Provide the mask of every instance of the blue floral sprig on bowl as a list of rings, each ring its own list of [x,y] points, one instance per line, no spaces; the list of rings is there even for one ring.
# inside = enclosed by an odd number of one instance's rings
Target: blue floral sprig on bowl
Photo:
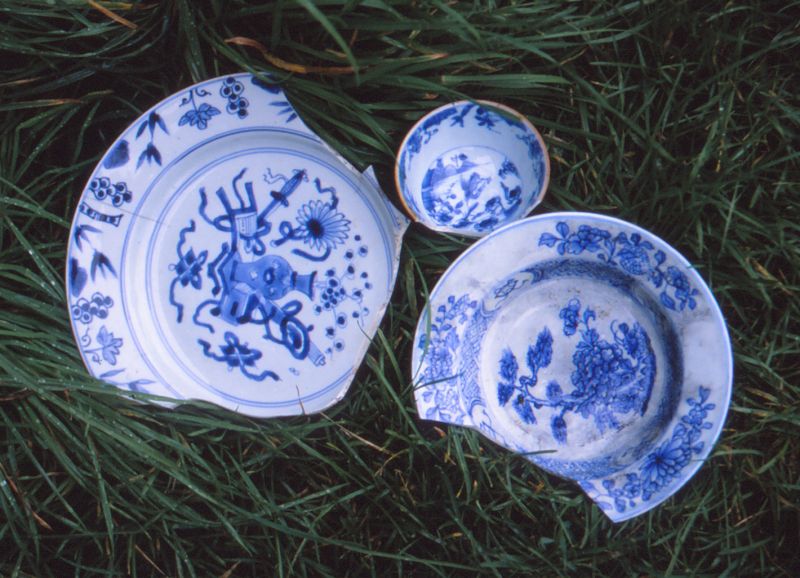
[[[689,398],[685,401],[691,408],[674,427],[671,437],[646,456],[638,472],[628,473],[620,480],[609,478],[602,480],[601,485],[605,491],[601,492],[591,481],[579,481],[583,489],[593,494],[595,500],[602,509],[607,510],[615,509],[618,513],[624,513],[629,508],[635,508],[642,502],[646,502],[671,483],[682,476],[682,471],[691,463],[693,456],[701,453],[704,447],[704,442],[700,440],[702,431],[713,428],[712,423],[706,419],[717,406],[713,403],[706,403],[710,395],[710,389],[700,386],[698,390],[698,398]]]
[[[614,236],[608,230],[583,224],[575,231],[571,231],[567,223],[562,221],[556,224],[557,235],[543,232],[538,241],[538,246],[555,247],[559,255],[579,255],[584,252],[595,253],[599,259],[632,275],[645,277],[655,288],[664,288],[660,295],[660,300],[665,307],[674,311],[682,311],[686,308],[693,310],[697,304],[698,290],[691,286],[685,274],[677,266],[669,265],[664,271],[662,267],[666,261],[666,256],[663,250],[656,250],[651,242],[643,239],[639,233],[631,233],[629,237],[624,231]]]

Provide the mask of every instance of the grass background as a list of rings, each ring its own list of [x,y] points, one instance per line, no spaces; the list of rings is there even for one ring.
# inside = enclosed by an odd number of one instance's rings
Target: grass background
[[[0,11],[0,576],[248,576],[627,575],[800,576],[800,229],[798,212],[800,5],[797,1],[661,2],[320,1],[268,2],[174,0],[148,3],[3,0]],[[275,72],[304,120],[359,167],[374,163],[388,195],[396,195],[390,178],[395,149],[409,126],[427,110],[458,97],[494,99],[523,111],[541,129],[553,159],[550,192],[538,211],[591,210],[633,221],[664,238],[695,263],[716,294],[728,321],[736,355],[734,397],[724,432],[709,461],[676,497],[649,514],[615,526],[571,483],[555,478],[464,429],[437,427],[416,418],[410,381],[411,340],[425,292],[469,242],[412,227],[406,237],[397,289],[387,315],[346,399],[320,416],[259,421],[203,406],[171,411],[135,404],[87,376],[71,337],[62,281],[69,224],[86,179],[111,141],[142,111],[192,82],[238,70]]]

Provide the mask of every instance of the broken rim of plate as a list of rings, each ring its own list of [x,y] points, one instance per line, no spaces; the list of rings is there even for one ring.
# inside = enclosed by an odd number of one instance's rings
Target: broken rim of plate
[[[360,174],[307,128],[287,100],[281,88],[247,73],[208,80],[172,95],[142,115],[113,144],[84,187],[72,225],[67,262],[67,295],[74,336],[90,374],[125,391],[180,400],[202,399],[254,417],[320,412],[344,396],[381,320],[395,283],[402,235],[408,223],[385,198],[370,171]]]

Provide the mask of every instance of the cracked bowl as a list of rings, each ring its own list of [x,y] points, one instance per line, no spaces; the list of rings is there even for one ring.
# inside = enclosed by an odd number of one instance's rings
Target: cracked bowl
[[[475,428],[490,439],[522,455],[552,473],[577,481],[590,497],[616,522],[644,513],[676,492],[702,464],[722,428],[729,401],[732,375],[730,342],[720,310],[702,278],[675,250],[651,233],[623,221],[591,214],[557,213],[523,220],[496,231],[467,250],[443,276],[430,296],[430,309],[418,326],[413,360],[418,408],[422,417]]]
[[[401,200],[412,217],[433,230],[475,237],[483,236],[507,223],[524,216],[540,203],[547,189],[549,177],[549,159],[543,140],[532,124],[520,113],[500,104],[484,101],[459,101],[436,109],[419,120],[409,132],[400,147],[395,166],[395,181]]]

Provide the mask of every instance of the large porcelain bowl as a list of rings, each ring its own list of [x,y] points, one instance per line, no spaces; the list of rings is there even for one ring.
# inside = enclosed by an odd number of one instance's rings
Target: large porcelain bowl
[[[622,520],[643,513],[674,494],[703,463],[719,434],[729,405],[732,375],[732,353],[724,320],[711,292],[695,269],[674,249],[649,232],[624,221],[592,214],[554,213],[519,221],[495,232],[473,245],[448,269],[430,296],[430,308],[418,325],[413,359],[418,410],[426,418],[476,428],[490,439],[524,456],[550,472],[575,480],[613,520]]]

